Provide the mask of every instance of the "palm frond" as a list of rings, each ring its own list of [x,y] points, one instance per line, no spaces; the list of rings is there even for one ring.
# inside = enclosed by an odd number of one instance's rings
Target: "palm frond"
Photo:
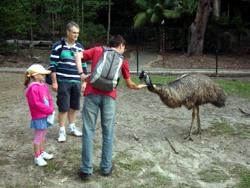
[[[175,19],[179,17],[180,17],[180,13],[178,11],[170,10],[164,10],[163,15],[164,17],[169,19],[170,18]]]
[[[134,18],[133,27],[136,28],[140,27],[146,24],[148,20],[148,17],[146,12],[141,12],[137,14]]]
[[[157,23],[158,23],[159,19],[159,18],[158,14],[154,13],[153,13],[150,19],[150,22],[154,24]]]

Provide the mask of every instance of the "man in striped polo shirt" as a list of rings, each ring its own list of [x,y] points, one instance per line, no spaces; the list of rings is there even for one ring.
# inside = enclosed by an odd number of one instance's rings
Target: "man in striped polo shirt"
[[[68,133],[75,136],[82,136],[82,132],[78,130],[78,129],[75,125],[76,113],[80,108],[81,84],[81,80],[77,70],[74,58],[74,54],[80,52],[84,50],[83,46],[77,41],[79,34],[79,26],[75,22],[71,22],[67,24],[66,31],[66,37],[55,43],[52,48],[50,58],[50,69],[52,72],[51,76],[52,78],[52,90],[57,92],[57,101],[56,101],[58,108],[58,121],[60,126],[59,131],[58,142],[65,142],[67,137],[65,127],[67,119],[68,118],[69,125],[68,128]],[[84,69],[85,75],[87,72],[87,67],[86,62],[82,62]]]

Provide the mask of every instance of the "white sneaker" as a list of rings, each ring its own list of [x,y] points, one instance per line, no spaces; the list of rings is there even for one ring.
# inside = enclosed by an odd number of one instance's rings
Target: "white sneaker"
[[[65,142],[66,140],[66,135],[65,131],[59,131],[58,143],[59,142]]]
[[[82,136],[82,132],[78,130],[79,129],[75,126],[71,126],[73,127],[69,127],[69,134],[71,135],[78,136],[78,137]]]
[[[53,158],[55,156],[52,154],[48,154],[48,153],[44,151],[41,156],[42,156],[43,159],[49,160]]]
[[[35,164],[39,166],[46,166],[47,164],[47,163],[43,158],[41,154],[40,156],[36,158],[35,156]]]

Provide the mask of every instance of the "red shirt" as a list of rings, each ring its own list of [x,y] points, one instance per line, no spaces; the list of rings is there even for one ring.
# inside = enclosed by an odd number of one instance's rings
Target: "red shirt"
[[[84,57],[83,60],[92,60],[91,69],[91,73],[92,73],[99,59],[103,53],[103,48],[100,46],[92,48],[91,48],[82,52]],[[98,89],[93,87],[88,81],[84,92],[84,96],[91,94],[95,94],[106,95],[114,98],[115,100],[116,98],[117,89],[113,89],[115,90],[109,92],[101,90]],[[129,66],[127,61],[128,60],[124,59],[121,69],[122,75],[124,79],[127,79],[131,77],[129,70]]]

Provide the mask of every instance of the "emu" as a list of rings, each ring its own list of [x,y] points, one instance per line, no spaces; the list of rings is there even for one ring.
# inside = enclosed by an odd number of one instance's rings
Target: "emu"
[[[192,133],[193,123],[196,116],[198,130],[192,134],[202,134],[201,133],[200,119],[199,110],[199,106],[205,104],[210,103],[215,106],[220,108],[225,106],[226,97],[226,93],[211,79],[207,76],[198,73],[194,73],[186,74],[175,80],[169,83],[165,84],[152,84],[151,80],[149,76],[146,72],[142,71],[139,77],[140,80],[144,80],[147,85],[148,90],[158,95],[164,104],[170,108],[174,108],[181,107],[183,104],[188,110],[192,110],[192,118],[190,130],[188,135],[183,139],[188,140],[192,140],[191,136]]]

